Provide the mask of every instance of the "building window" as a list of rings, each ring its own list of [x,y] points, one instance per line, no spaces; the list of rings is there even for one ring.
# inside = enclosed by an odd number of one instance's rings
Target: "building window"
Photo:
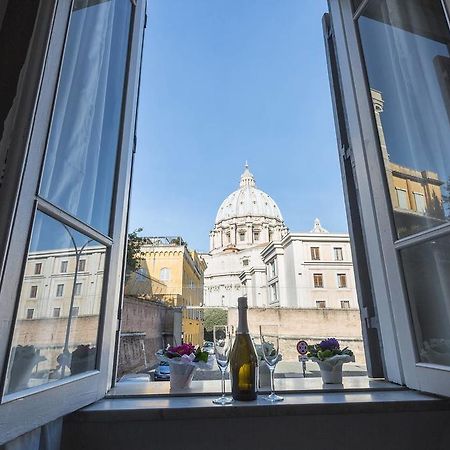
[[[37,285],[32,285],[30,291],[30,298],[35,298],[37,297],[37,293],[38,287]]]
[[[313,274],[314,286],[314,288],[323,288],[323,274]]]
[[[72,317],[78,317],[79,313],[79,307],[77,306],[78,307],[73,307],[72,310]]]
[[[35,266],[34,270],[34,274],[37,275],[41,274],[42,270],[42,263],[36,263]]]
[[[57,286],[56,295],[57,297],[61,297],[63,296],[64,288],[64,284],[58,284]]]
[[[249,260],[247,259],[243,259],[242,264],[243,262],[243,266],[248,266],[249,264]]]
[[[52,317],[55,318],[59,318],[60,316],[60,314],[61,308],[53,308],[53,310]]]
[[[86,269],[86,260],[84,259],[80,259],[78,263],[78,271],[80,272],[84,272]]]
[[[425,197],[423,194],[419,193],[414,193],[414,197],[416,206],[416,211],[420,213],[425,214],[426,212],[426,206]]]
[[[259,231],[254,231],[253,236],[255,242],[258,241],[259,241],[260,233]]]
[[[314,260],[320,260],[320,254],[319,247],[311,247],[311,259]]]
[[[341,307],[341,309],[350,309],[350,302],[347,300],[342,300],[340,301]]]
[[[246,241],[245,240],[245,231],[240,231],[239,234],[239,238],[240,242]]]
[[[326,301],[320,300],[321,301],[316,301],[316,308],[322,309],[326,308]]]
[[[26,318],[27,319],[33,319],[34,313],[34,309],[27,309]]]
[[[168,268],[165,267],[160,270],[160,280],[165,281],[169,281],[171,276],[171,272],[169,268]]]
[[[275,284],[270,285],[271,295],[271,299],[272,303],[275,303],[279,301],[278,294],[278,283],[273,283]]]
[[[82,294],[81,293],[82,283],[77,283],[75,284],[74,295],[78,296]]]
[[[339,274],[337,275],[338,283],[338,288],[346,288],[347,286],[346,274]]]
[[[334,248],[334,257],[335,261],[342,261],[343,259],[343,252],[342,248]]]
[[[275,277],[277,275],[277,271],[276,262],[274,258],[269,264],[269,272],[271,277]]]
[[[68,261],[61,261],[60,269],[60,273],[67,273],[68,265]]]
[[[404,209],[410,209],[408,200],[407,191],[403,189],[396,188],[396,192],[398,201],[399,208]]]

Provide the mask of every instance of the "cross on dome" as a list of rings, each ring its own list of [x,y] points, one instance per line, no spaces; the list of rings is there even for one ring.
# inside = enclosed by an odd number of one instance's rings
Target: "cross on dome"
[[[241,176],[240,183],[240,188],[251,187],[256,187],[255,179],[254,178],[253,174],[249,171],[249,167],[247,161],[245,161],[245,167],[244,171]]]

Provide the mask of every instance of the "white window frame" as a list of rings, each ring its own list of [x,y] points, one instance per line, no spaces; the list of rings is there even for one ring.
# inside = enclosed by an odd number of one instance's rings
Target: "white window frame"
[[[111,386],[115,367],[114,357],[116,341],[123,270],[122,264],[125,247],[131,171],[135,141],[136,116],[146,4],[144,0],[131,1],[131,23],[127,73],[125,81],[117,165],[111,222],[112,237],[105,236],[60,210],[36,195],[57,84],[64,43],[72,6],[72,1],[49,0],[41,10],[37,23],[42,25],[36,32],[38,38],[34,54],[42,54],[46,64],[35,64],[29,69],[37,82],[33,93],[34,102],[29,108],[34,120],[24,124],[23,133],[27,135],[26,150],[14,169],[21,177],[12,183],[17,195],[10,196],[11,205],[5,205],[5,210],[12,216],[0,221],[1,232],[7,237],[6,252],[0,256],[0,317],[3,325],[0,329],[0,373],[5,373],[14,326],[15,311],[18,304],[18,290],[22,283],[22,277],[31,229],[37,209],[110,247],[108,252],[103,293],[103,304],[99,326],[99,343],[96,369],[47,384],[1,397],[0,402],[0,444],[10,441],[16,437],[102,398]],[[35,405],[39,405],[39,414],[34,413]],[[4,379],[0,387],[4,390]]]
[[[399,250],[428,239],[450,233],[450,223],[394,242],[395,233],[388,189],[379,149],[379,141],[370,92],[360,46],[356,21],[362,8],[353,13],[351,0],[329,0],[330,15],[324,18],[324,32],[327,45],[329,66],[341,169],[343,175],[346,206],[351,221],[350,232],[356,272],[360,275],[366,271],[365,285],[356,277],[358,298],[363,319],[363,333],[366,346],[369,339],[368,329],[375,328],[382,343],[379,348],[382,356],[385,376],[388,380],[415,389],[450,396],[450,367],[419,363],[416,351],[414,335],[399,257]],[[446,7],[447,19],[450,6],[450,0],[443,0],[442,4]],[[370,298],[373,304],[366,304],[365,298]],[[369,369],[371,356],[369,351],[368,358]],[[355,246],[355,242],[360,244],[359,248]]]

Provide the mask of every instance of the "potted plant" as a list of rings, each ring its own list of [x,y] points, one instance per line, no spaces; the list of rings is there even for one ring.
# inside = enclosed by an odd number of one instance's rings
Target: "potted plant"
[[[347,347],[340,349],[339,341],[335,338],[329,338],[322,341],[318,344],[308,346],[308,356],[310,360],[318,363],[322,378],[324,384],[342,384],[342,367],[344,363],[355,361],[353,352]]]
[[[170,390],[180,390],[189,388],[195,371],[197,368],[204,369],[211,369],[213,364],[213,358],[209,355],[207,351],[203,351],[199,346],[195,346],[190,343],[186,343],[179,346],[170,346],[163,350],[158,351],[156,354],[159,360],[167,362],[170,367]]]

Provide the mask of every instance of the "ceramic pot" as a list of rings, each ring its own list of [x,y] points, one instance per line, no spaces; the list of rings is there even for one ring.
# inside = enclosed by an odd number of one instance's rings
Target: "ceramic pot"
[[[342,371],[343,361],[337,361],[332,364],[326,361],[317,361],[320,369],[322,380],[324,384],[342,384]]]
[[[270,370],[266,362],[260,360],[259,363],[259,370],[258,387],[263,390],[270,389],[271,387],[271,379]]]

